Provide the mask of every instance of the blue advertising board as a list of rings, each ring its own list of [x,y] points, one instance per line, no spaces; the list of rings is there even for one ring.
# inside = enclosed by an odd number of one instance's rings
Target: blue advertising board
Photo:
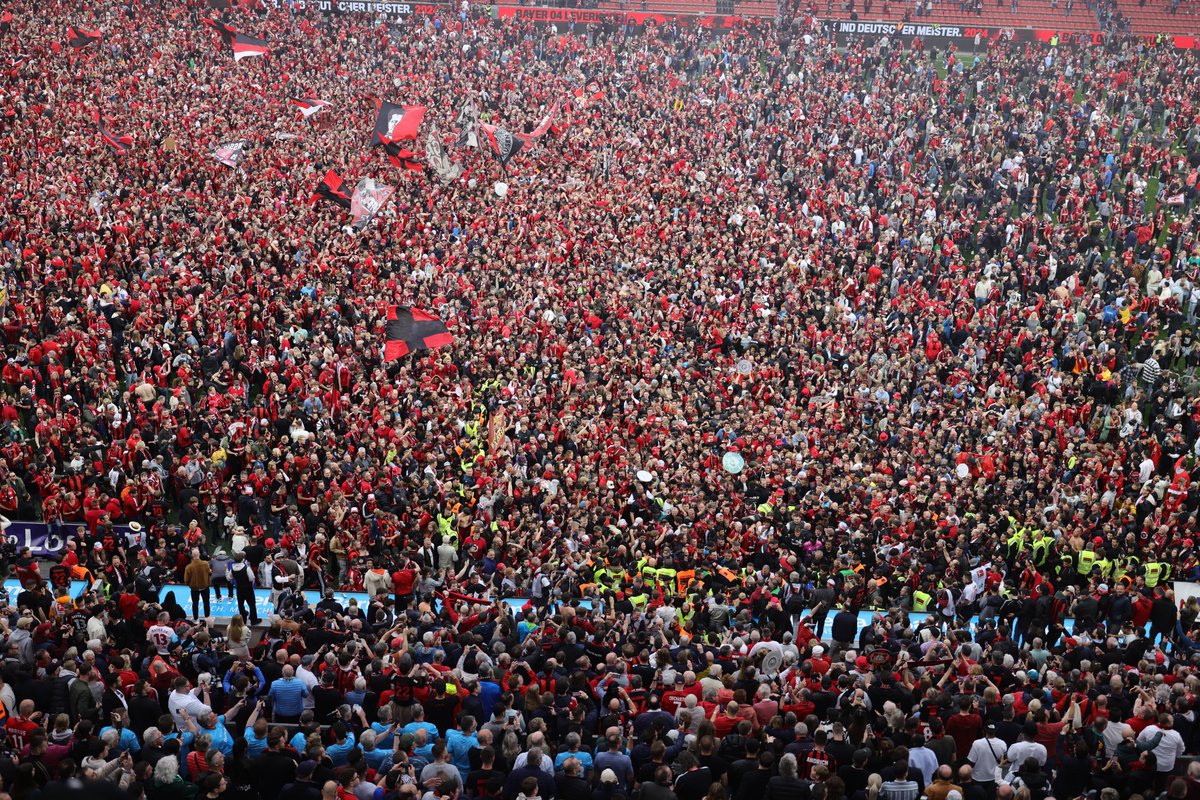
[[[57,558],[59,553],[65,548],[67,539],[71,537],[77,529],[84,527],[82,523],[65,523],[59,526],[52,526],[43,522],[14,520],[4,532],[7,539],[16,546],[18,551],[28,547],[35,558]],[[129,525],[114,525],[113,529],[116,534],[124,538],[129,531]]]
[[[223,591],[221,599],[216,599],[215,589],[211,594],[211,615],[219,620],[227,620],[238,613],[237,600]],[[166,599],[169,594],[173,594],[175,599],[184,609],[186,613],[191,614],[191,595],[189,586],[169,583],[160,590],[160,602]],[[262,620],[268,620],[274,613],[274,607],[270,600],[270,591],[263,589],[256,589],[254,593],[257,616]],[[334,598],[345,607],[352,598],[359,606],[365,609],[369,602],[368,594],[361,592],[334,591]],[[10,599],[14,601],[23,588],[16,579],[6,579],[3,585]],[[505,601],[511,608],[511,613],[516,613],[526,604],[526,598],[510,598]],[[84,583],[80,581],[72,581],[70,588],[71,596],[76,598],[84,589]],[[322,597],[316,590],[306,590],[304,594],[311,605],[315,605]],[[203,608],[201,600],[201,613]]]

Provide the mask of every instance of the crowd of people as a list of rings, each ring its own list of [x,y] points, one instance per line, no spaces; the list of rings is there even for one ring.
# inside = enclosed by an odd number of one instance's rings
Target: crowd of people
[[[62,551],[6,553],[16,583],[0,613],[3,796],[335,800],[951,800],[1200,797],[1200,602],[1173,585],[1200,578],[1200,393],[1198,389],[1200,66],[1196,53],[1124,37],[1050,45],[984,40],[975,53],[906,37],[836,40],[804,5],[721,32],[702,25],[535,25],[467,6],[403,17],[202,3],[84,3],[10,4],[0,23],[0,143],[6,190],[0,198],[0,314],[6,362],[0,374],[0,515],[46,523]],[[446,322],[453,344],[384,361],[384,318],[392,305],[416,307]],[[363,230],[313,192],[327,171],[397,187],[394,196]],[[370,140],[379,100],[427,108],[408,169],[397,169]],[[529,139],[504,167],[466,109]],[[430,134],[464,170],[446,183],[420,162]],[[210,19],[267,42],[268,54],[234,60],[229,35]],[[246,158],[230,167],[211,154],[241,140]],[[224,590],[239,606],[229,622],[210,613]],[[318,113],[300,114],[292,97],[324,101]]]

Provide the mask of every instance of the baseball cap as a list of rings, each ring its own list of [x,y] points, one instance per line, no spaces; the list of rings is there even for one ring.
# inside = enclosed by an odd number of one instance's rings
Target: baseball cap
[[[317,765],[315,761],[310,759],[300,762],[296,769],[296,776],[300,778],[305,778],[311,776]]]
[[[601,774],[600,778],[600,782],[606,784],[613,784],[617,783],[617,777],[614,771],[607,767]]]

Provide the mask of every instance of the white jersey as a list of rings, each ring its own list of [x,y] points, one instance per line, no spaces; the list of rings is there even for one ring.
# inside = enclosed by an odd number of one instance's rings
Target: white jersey
[[[166,655],[169,651],[171,644],[178,639],[175,630],[165,625],[157,624],[148,629],[147,635],[148,639],[155,647],[160,655]]]

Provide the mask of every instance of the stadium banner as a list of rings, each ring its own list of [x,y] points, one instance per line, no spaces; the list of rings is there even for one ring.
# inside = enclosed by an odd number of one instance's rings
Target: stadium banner
[[[925,40],[950,41],[961,47],[969,47],[986,42],[1042,43],[1054,46],[1066,44],[1102,46],[1106,40],[1103,33],[978,25],[945,25],[933,23],[857,20],[829,20],[824,21],[825,30],[832,33],[842,43],[855,36],[878,39],[896,37],[903,43],[919,38]],[[1178,49],[1191,49],[1200,47],[1200,36],[1144,35],[1137,37],[1147,44],[1169,43]]]
[[[1103,33],[977,25],[943,25],[935,23],[826,19],[825,30],[832,33],[842,42],[854,36],[883,37],[898,37],[903,41],[919,38],[954,42],[958,46],[976,45],[985,41],[1030,43],[1103,45],[1105,38]],[[487,5],[486,11],[493,19],[510,19],[538,24],[570,24],[616,26],[659,26],[669,24],[692,25],[723,31],[770,23],[769,17],[698,14],[676,14],[647,11],[611,11],[590,9],[508,5]],[[415,16],[447,16],[456,13],[452,6],[436,3],[397,2],[392,0],[270,0],[273,7],[280,10],[314,8],[325,13],[347,13],[390,14],[398,17]],[[1161,39],[1179,49],[1200,48],[1200,36],[1161,34],[1138,36],[1145,44],[1154,45]]]
[[[227,620],[238,613],[236,597],[231,597],[223,587],[221,599],[217,599],[213,589],[211,595],[210,615],[219,620]],[[160,603],[172,595],[178,604],[184,608],[186,613],[191,614],[191,596],[189,586],[177,584],[169,584],[162,587],[159,594]],[[257,588],[254,592],[256,612],[260,620],[266,621],[275,614],[269,590]],[[344,607],[353,599],[360,608],[366,608],[369,601],[368,594],[361,592],[334,591],[333,597]],[[4,581],[3,587],[12,603],[24,589],[17,580],[11,578]],[[527,598],[509,598],[504,601],[510,608],[510,613],[518,616],[527,602]],[[322,599],[321,593],[315,590],[304,590],[305,598],[312,607]],[[74,598],[81,594],[85,587],[83,581],[72,581],[70,585],[70,596]],[[590,608],[590,601],[581,601],[581,607]]]
[[[491,16],[496,19],[512,19],[537,23],[569,23],[618,26],[680,24],[694,24],[702,27],[726,30],[751,25],[756,25],[763,21],[761,17],[696,14],[674,14],[644,11],[610,11],[574,8],[558,8],[497,5],[488,7]]]
[[[5,536],[18,552],[27,547],[31,549],[33,557],[57,559],[59,553],[65,548],[67,539],[73,538],[74,531],[86,527],[81,522],[69,522],[54,526],[43,522],[29,521],[12,521],[10,526],[4,531]],[[113,529],[116,534],[123,537],[129,532],[129,525],[114,525]]]
[[[217,600],[214,589],[211,595],[211,616],[220,621],[226,621],[238,613],[236,598],[229,595],[228,590],[223,588],[221,598]],[[159,594],[160,602],[164,601],[171,595],[187,614],[191,612],[191,594],[188,586],[177,584],[169,584],[162,587]],[[260,620],[267,621],[276,613],[268,590],[258,588],[254,591],[255,611]],[[369,596],[363,592],[334,591],[333,597],[344,607],[353,599],[360,608],[366,608],[369,602]],[[1177,601],[1192,596],[1200,597],[1200,583],[1178,582],[1173,583]],[[856,644],[862,631],[871,626],[880,615],[876,612],[863,610],[857,613]],[[528,602],[528,598],[507,598],[503,601],[509,608],[509,614],[519,617]],[[9,578],[4,581],[3,586],[10,602],[15,602],[16,596],[24,590],[18,580]],[[919,625],[934,614],[908,611],[908,617],[912,625]],[[303,590],[309,606],[315,606],[322,598],[321,593],[315,590]],[[71,597],[78,597],[84,589],[84,582],[72,581],[70,587]],[[1064,618],[1063,625],[1069,631],[1074,629],[1074,619]],[[978,623],[978,617],[972,617],[968,622],[968,627],[974,630]],[[578,603],[582,608],[592,609],[591,600],[582,600]],[[829,642],[828,627],[823,641]]]
[[[1181,606],[1193,597],[1200,598],[1200,583],[1184,581],[1173,581],[1173,590],[1176,603]]]
[[[299,10],[314,9],[328,13],[351,13],[388,14],[398,16],[433,16],[444,15],[452,12],[448,6],[434,3],[420,3],[398,2],[391,0],[271,0],[272,7],[279,10],[287,10],[294,8]]]

